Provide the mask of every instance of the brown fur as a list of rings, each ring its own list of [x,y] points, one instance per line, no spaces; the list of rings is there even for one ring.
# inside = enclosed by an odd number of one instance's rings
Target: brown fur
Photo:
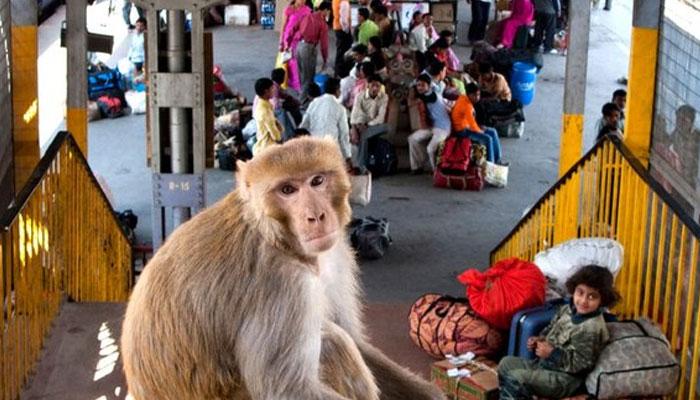
[[[357,266],[343,230],[349,220],[351,211],[347,201],[350,185],[339,150],[332,140],[301,138],[267,149],[239,169],[238,189],[176,230],[148,265],[135,288],[128,306],[122,333],[122,352],[129,391],[137,400],[170,399],[305,400],[444,399],[437,389],[389,360],[365,341],[357,281]],[[305,223],[332,227],[335,223],[342,233],[326,250],[319,253],[308,252],[301,238]],[[278,189],[287,181],[300,182],[299,201],[285,203]],[[325,176],[327,184],[321,192],[304,182],[318,174]],[[296,211],[285,214],[285,207]]]

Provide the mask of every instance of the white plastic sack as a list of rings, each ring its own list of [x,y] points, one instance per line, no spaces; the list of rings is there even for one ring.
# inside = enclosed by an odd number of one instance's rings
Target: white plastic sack
[[[508,174],[508,166],[500,165],[487,161],[485,169],[484,178],[485,182],[493,186],[501,188],[507,186]]]
[[[146,92],[130,91],[126,91],[125,96],[126,100],[130,108],[131,108],[132,114],[142,114],[146,113]]]
[[[351,191],[349,199],[349,203],[365,206],[371,201],[372,181],[372,175],[369,173],[362,175],[350,175],[351,187]]]
[[[123,75],[127,77],[131,77],[135,70],[135,65],[127,58],[123,58],[118,62],[117,67],[118,71]]]
[[[593,264],[608,268],[615,278],[621,268],[623,261],[623,246],[615,240],[604,238],[582,238],[567,241],[537,254],[533,261],[550,281],[554,289],[562,293],[567,293],[565,283],[578,269],[584,266]]]

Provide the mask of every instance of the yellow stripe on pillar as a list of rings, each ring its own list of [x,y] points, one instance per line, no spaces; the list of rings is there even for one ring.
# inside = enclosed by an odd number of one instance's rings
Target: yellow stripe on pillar
[[[88,142],[87,139],[88,128],[87,119],[87,112],[86,108],[67,108],[67,129],[72,135],[76,141],[82,153],[87,157]]]
[[[655,89],[658,42],[658,29],[652,28],[633,27],[632,29],[627,104],[625,124],[624,140],[633,153],[644,165],[648,165],[652,131],[654,98]]]
[[[582,114],[564,114],[560,149],[559,170],[559,177],[561,177],[579,160],[582,155],[583,139],[583,123],[584,119]]]
[[[33,25],[11,26],[11,40],[12,46],[11,61],[12,75],[13,135],[15,154],[15,185],[18,190],[23,186],[38,163],[40,158],[38,119],[38,88],[37,55],[38,51],[37,38],[37,27]],[[19,153],[17,149],[23,149]]]

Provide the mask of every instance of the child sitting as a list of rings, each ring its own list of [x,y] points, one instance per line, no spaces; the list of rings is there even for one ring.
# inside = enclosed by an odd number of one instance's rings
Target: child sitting
[[[500,390],[500,399],[531,399],[535,396],[555,399],[575,395],[584,382],[587,373],[594,367],[598,357],[608,339],[608,332],[602,312],[604,308],[612,306],[618,301],[619,297],[614,288],[613,277],[608,269],[593,264],[583,267],[567,280],[566,287],[573,296],[568,303],[561,306],[551,322],[537,337],[529,337],[527,347],[536,354],[537,360],[527,360],[517,357],[504,357],[498,367]]]

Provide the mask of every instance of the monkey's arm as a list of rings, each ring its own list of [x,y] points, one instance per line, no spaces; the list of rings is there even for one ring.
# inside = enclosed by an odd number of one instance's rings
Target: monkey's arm
[[[323,310],[317,303],[317,282],[299,269],[295,271],[288,269],[281,271],[279,277],[269,273],[261,282],[266,282],[251,289],[251,295],[256,297],[255,306],[248,309],[237,335],[235,347],[239,370],[248,391],[253,400],[349,400],[334,391],[320,379],[319,372],[321,349],[321,331],[323,320]]]
[[[402,400],[406,399],[417,400],[446,400],[445,396],[438,388],[404,368],[400,366],[390,359],[379,350],[368,343],[357,343],[360,350],[366,363],[372,371],[381,392],[381,400]]]

